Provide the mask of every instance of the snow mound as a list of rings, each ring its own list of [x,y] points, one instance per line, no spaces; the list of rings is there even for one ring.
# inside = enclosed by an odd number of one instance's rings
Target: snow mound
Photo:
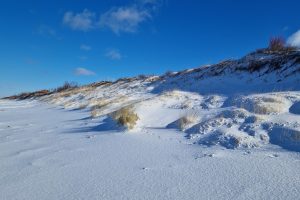
[[[269,138],[267,132],[262,129],[261,125],[264,121],[264,117],[254,115],[250,113],[246,110],[241,108],[236,108],[232,107],[224,110],[224,109],[217,113],[186,130],[187,136],[190,139],[199,141],[197,143],[210,146],[215,145],[219,145],[223,146],[227,148],[252,148],[259,147],[269,142]]]
[[[239,109],[224,110],[217,116],[222,117],[228,119],[233,119],[231,120],[236,121],[238,119],[244,119],[248,116],[248,112],[245,109],[241,108],[237,108]]]
[[[236,106],[236,107],[245,109],[250,112],[253,113],[257,114],[266,115],[282,113],[288,110],[288,104],[285,99],[277,96],[266,96],[268,97],[260,96],[241,96],[243,97],[238,97],[230,98],[223,104],[226,106]]]
[[[300,115],[300,101],[297,101],[299,102],[295,102],[289,109],[289,112],[295,114]]]
[[[271,143],[278,145],[286,149],[296,151],[300,151],[300,130],[297,130],[286,127],[273,127],[269,133]]]
[[[242,148],[251,148],[258,147],[260,146],[260,142],[259,140],[244,133],[233,129],[231,131],[227,130],[220,130],[216,131],[209,135],[204,137],[199,140],[199,144],[208,145],[206,146],[216,145],[220,145],[225,147],[229,149]]]
[[[252,124],[262,122],[264,121],[264,118],[260,116],[259,116],[254,115],[250,116],[245,119],[245,123],[248,124]]]
[[[221,106],[224,102],[224,97],[222,97],[218,95],[209,95],[209,96],[204,99],[204,100],[201,104],[202,108],[205,109],[209,109],[221,107]]]
[[[166,128],[171,128],[178,129],[182,131],[186,130],[186,129],[190,128],[198,122],[200,117],[199,113],[198,113],[194,111],[187,111],[186,113],[182,115],[179,119],[167,125]]]

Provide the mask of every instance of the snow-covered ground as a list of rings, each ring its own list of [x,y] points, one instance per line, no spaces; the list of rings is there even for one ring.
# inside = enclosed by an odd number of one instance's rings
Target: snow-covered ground
[[[225,61],[215,65],[171,73],[161,76],[127,78],[112,82],[101,82],[77,88],[70,89],[23,101],[0,100],[0,199],[10,200],[19,199],[108,199],[181,199],[299,199],[300,191],[300,51],[270,52],[250,54],[239,60]],[[123,115],[122,121],[133,116],[132,130],[126,130],[116,123],[115,113],[126,108],[128,113]]]
[[[165,110],[165,112],[150,119],[146,116],[150,120],[143,122],[148,125],[130,132],[110,129],[105,130],[101,124],[102,118],[91,119],[89,110],[68,110],[36,101],[0,101],[0,199],[6,200],[23,199],[37,200],[44,199],[166,199],[292,199],[298,199],[300,194],[300,153],[285,150],[278,146],[269,144],[259,148],[239,148],[232,150],[219,145],[209,146],[194,144],[193,140],[186,138],[184,133],[174,129],[163,128],[167,121],[172,121],[179,116],[174,107]],[[148,111],[153,110],[153,102],[147,102],[149,106]],[[171,115],[166,119],[162,121],[162,115]]]

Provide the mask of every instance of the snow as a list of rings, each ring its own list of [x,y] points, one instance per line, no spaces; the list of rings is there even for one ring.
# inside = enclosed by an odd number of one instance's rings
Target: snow
[[[300,106],[299,51],[286,54],[250,54],[239,60],[224,61],[218,64],[159,76],[127,78],[112,82],[102,82],[23,101],[0,100],[0,199],[16,200],[21,199],[109,199],[181,199],[298,199],[300,192]],[[133,130],[126,130],[113,120],[110,114],[128,105],[139,118]]]
[[[290,112],[294,114],[300,115],[300,102],[295,102],[289,109]]]
[[[172,107],[174,103],[163,102],[165,109],[161,115],[171,115],[165,119],[158,115],[154,118],[145,121],[145,126],[132,132],[126,132],[109,129],[105,131],[101,128],[101,122],[104,118],[91,119],[88,110],[68,110],[36,101],[0,101],[0,108],[0,180],[0,199],[93,199],[260,199],[297,199],[300,193],[299,187],[300,175],[300,157],[298,153],[285,150],[273,145],[258,149],[238,149],[232,150],[217,146],[206,146],[195,144],[184,136],[182,132],[171,129],[160,128],[166,125],[166,121],[172,121],[177,117]],[[149,105],[148,109],[153,111],[150,106],[154,104],[155,98],[145,102],[144,106]],[[144,118],[147,118],[147,106]],[[141,111],[137,110],[138,114],[142,115]]]

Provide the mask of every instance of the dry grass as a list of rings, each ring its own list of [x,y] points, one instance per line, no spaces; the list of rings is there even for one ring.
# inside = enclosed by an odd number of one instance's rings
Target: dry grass
[[[117,104],[124,105],[128,97],[124,96],[119,96],[113,99],[104,98],[96,99],[92,99],[89,104],[91,107],[91,116],[94,118],[102,115],[107,114],[109,107],[110,106],[115,107]]]
[[[66,81],[62,86],[58,87],[55,89],[54,88],[54,92],[60,92],[76,88],[78,87],[78,84],[74,82],[70,82]]]
[[[275,37],[271,38],[269,42],[269,46],[268,49],[272,51],[279,51],[284,49],[285,47],[285,42],[284,38],[280,37]]]
[[[184,115],[184,116],[179,119],[178,124],[179,129],[183,131],[184,130],[190,126],[191,125],[197,122],[198,118],[198,114],[195,112],[189,112]]]
[[[103,115],[103,111],[106,106],[110,104],[110,101],[107,99],[98,99],[98,100],[93,102],[91,109],[91,116],[94,118],[98,117],[102,115]]]
[[[284,111],[285,107],[284,103],[282,101],[275,99],[274,98],[272,102],[270,97],[270,99],[267,100],[269,101],[259,101],[261,102],[254,101],[252,105],[252,109],[253,113],[265,115],[268,115],[274,113],[282,113]]]
[[[98,117],[103,113],[99,110],[95,109],[96,110],[92,110],[91,113],[91,117],[94,118]]]
[[[136,124],[139,119],[138,115],[133,111],[132,107],[125,107],[121,109],[112,113],[111,116],[118,124],[128,129],[132,129],[134,128]]]
[[[231,105],[236,106],[239,108],[242,108],[248,111],[256,114],[267,115],[274,113],[283,113],[286,108],[284,99],[279,97],[258,97],[256,98],[240,98],[234,99]]]
[[[70,101],[63,103],[64,109],[69,109],[73,108],[74,104],[74,102]]]
[[[165,91],[158,97],[161,99],[176,98],[180,98],[182,94],[180,93],[182,92],[176,89],[172,89],[174,90]]]
[[[86,104],[82,104],[80,105],[79,105],[78,109],[83,109],[87,108],[88,105]]]
[[[91,101],[90,104],[92,108],[92,110],[102,109],[104,107],[110,104],[111,103],[109,99],[107,99],[101,98],[103,99],[99,99],[93,100]]]

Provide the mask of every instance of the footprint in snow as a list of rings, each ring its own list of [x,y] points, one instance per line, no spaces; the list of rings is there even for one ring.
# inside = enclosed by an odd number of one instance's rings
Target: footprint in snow
[[[205,154],[195,156],[194,158],[195,160],[206,157],[211,157],[211,158],[216,156],[216,154],[212,153],[203,153]]]
[[[251,154],[251,151],[245,151],[243,154],[243,155],[247,155]]]
[[[90,135],[85,137],[88,139],[96,138],[95,137],[95,135]]]
[[[276,158],[280,156],[277,154],[270,154],[272,155],[268,155],[268,157],[272,158]]]

